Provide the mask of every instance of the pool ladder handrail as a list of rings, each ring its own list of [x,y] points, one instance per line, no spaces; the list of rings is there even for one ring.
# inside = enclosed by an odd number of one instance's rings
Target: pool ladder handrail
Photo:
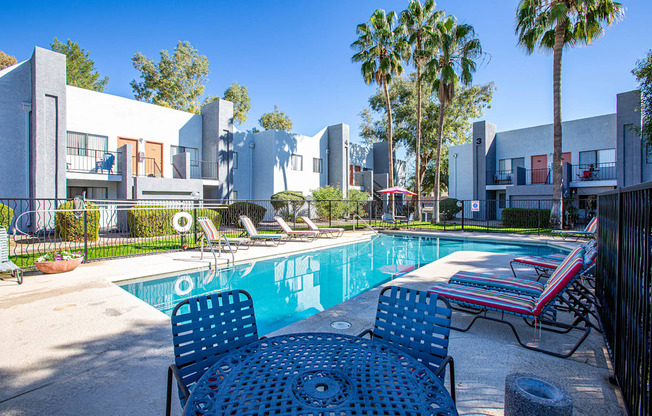
[[[374,234],[378,235],[379,233],[366,222],[360,215],[356,214],[354,214],[354,217],[356,217],[365,224],[366,228],[370,229]],[[355,229],[355,226],[354,227]]]
[[[235,259],[234,252],[227,237],[222,233],[218,233],[218,243],[221,257],[221,247],[220,240],[223,238],[226,244],[226,246],[231,254],[232,258],[230,264],[227,257],[227,268],[231,264],[235,264]],[[210,242],[208,245],[214,257],[214,262],[216,268],[217,266],[217,256]],[[203,259],[203,245],[204,239],[203,236],[201,240],[200,247],[201,259]],[[209,266],[210,268],[210,263]]]

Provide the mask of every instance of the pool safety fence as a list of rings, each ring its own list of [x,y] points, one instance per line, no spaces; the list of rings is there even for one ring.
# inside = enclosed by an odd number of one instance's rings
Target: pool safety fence
[[[68,251],[83,252],[86,261],[157,253],[198,248],[202,237],[201,228],[197,223],[197,218],[206,217],[212,220],[217,228],[228,237],[238,237],[244,233],[240,220],[241,214],[249,217],[261,233],[278,233],[282,230],[274,218],[280,216],[294,229],[308,229],[301,217],[309,217],[318,227],[341,227],[348,230],[389,229],[531,233],[543,234],[549,231],[550,200],[507,201],[503,200],[483,200],[477,201],[448,199],[440,202],[440,223],[433,221],[434,201],[395,196],[393,204],[388,196],[377,196],[368,200],[214,200],[192,199],[124,200],[86,199],[0,199],[0,227],[8,228],[10,257],[20,268],[32,268],[35,260],[51,251]],[[189,229],[179,233],[172,224],[176,215],[184,211],[194,219]],[[575,209],[574,226],[580,230],[594,215],[594,211]]]

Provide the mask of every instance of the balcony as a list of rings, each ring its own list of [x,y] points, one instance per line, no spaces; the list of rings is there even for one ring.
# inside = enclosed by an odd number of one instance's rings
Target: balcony
[[[122,171],[121,167],[118,163],[120,151],[110,151],[95,149],[72,147],[67,147],[66,156],[66,168],[68,172],[91,174],[109,174],[120,175]]]
[[[515,183],[514,178],[515,180],[512,170],[501,170],[497,171],[487,171],[486,176],[486,185],[510,185]]]
[[[133,176],[148,177],[154,177],[159,178],[163,177],[161,168],[155,159],[150,157],[146,157],[132,156],[132,164],[133,162],[132,174]]]
[[[211,161],[203,161],[191,160],[190,167],[190,177],[193,179],[210,179],[215,180],[219,179],[218,174],[218,163]]]
[[[542,184],[552,184],[552,174],[551,169],[544,168],[542,169],[525,169],[525,185]]]
[[[571,181],[576,182],[586,182],[597,181],[616,180],[617,178],[616,165],[615,161],[610,163],[603,163],[579,165],[572,165],[572,172]]]

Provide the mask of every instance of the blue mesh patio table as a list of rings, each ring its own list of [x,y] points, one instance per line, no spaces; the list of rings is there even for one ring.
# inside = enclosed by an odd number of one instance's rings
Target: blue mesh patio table
[[[452,400],[440,379],[415,359],[382,341],[329,333],[301,333],[262,339],[224,355],[205,373],[195,386],[183,413],[191,416],[227,415],[394,415],[433,416],[458,415]]]

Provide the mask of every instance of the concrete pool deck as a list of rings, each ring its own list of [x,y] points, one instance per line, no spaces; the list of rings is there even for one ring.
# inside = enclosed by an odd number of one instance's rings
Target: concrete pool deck
[[[64,275],[28,275],[23,286],[16,285],[15,280],[0,281],[0,314],[6,333],[0,346],[0,415],[85,414],[116,415],[159,415],[164,413],[167,367],[173,359],[169,318],[111,282],[151,275],[203,268],[212,257],[209,252],[201,261],[198,252],[190,251],[89,263]],[[615,387],[609,384],[609,361],[602,337],[594,331],[572,358],[564,360],[519,348],[508,328],[501,325],[479,322],[469,333],[452,332],[450,352],[455,358],[459,414],[503,414],[504,377],[511,372],[532,372],[559,382],[572,393],[576,415],[625,414]],[[457,252],[391,282],[417,288],[425,288],[438,281],[447,281],[448,277],[460,269],[481,271],[504,272],[508,270],[509,255],[478,252]],[[372,326],[379,287],[323,312],[279,330],[275,333],[318,331],[339,332],[329,325],[336,320],[348,321],[353,325],[341,333],[356,334]],[[298,250],[312,250],[335,244],[345,244],[369,238],[368,233],[348,233],[338,240],[321,240],[311,243],[293,242],[273,248],[256,247],[236,253],[236,261],[289,254]],[[543,243],[547,239],[535,236],[491,236],[495,241]],[[483,233],[435,233],[444,237],[483,238]],[[543,342],[560,340],[566,343],[567,337],[544,333]],[[521,322],[517,327],[526,339],[533,331]],[[177,400],[173,400],[175,415],[181,412]],[[463,321],[456,312],[453,323],[458,324]]]

